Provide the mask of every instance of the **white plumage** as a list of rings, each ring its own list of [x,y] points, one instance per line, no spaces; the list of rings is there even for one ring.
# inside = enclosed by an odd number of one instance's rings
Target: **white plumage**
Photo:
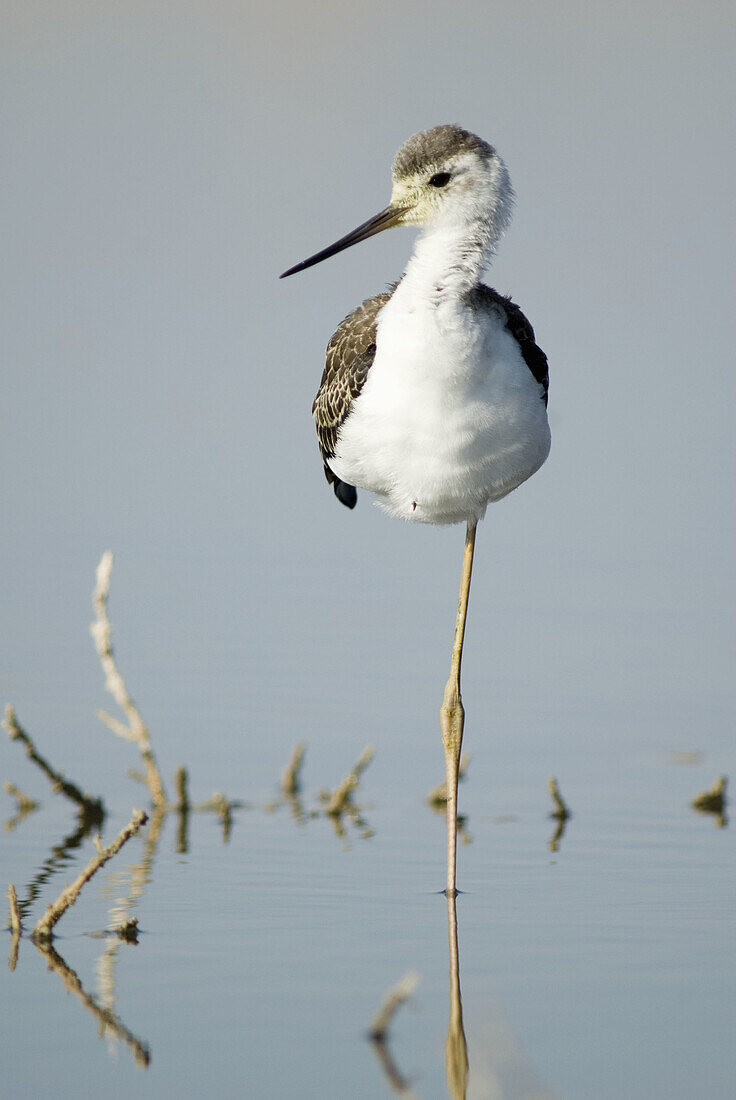
[[[538,470],[550,451],[550,435],[541,385],[535,380],[522,356],[519,345],[506,328],[506,316],[500,306],[474,307],[453,293],[438,299],[423,277],[425,253],[432,250],[437,278],[453,266],[454,249],[437,247],[430,234],[419,240],[417,250],[421,265],[412,260],[394,294],[378,315],[375,357],[364,384],[340,430],[336,452],[327,462],[340,480],[375,493],[381,505],[391,516],[439,525],[482,519],[488,502],[502,498]]]

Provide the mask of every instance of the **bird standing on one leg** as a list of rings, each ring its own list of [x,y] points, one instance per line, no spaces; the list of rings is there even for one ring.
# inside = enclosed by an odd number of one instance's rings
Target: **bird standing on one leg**
[[[325,371],[313,407],[326,478],[343,504],[353,509],[358,487],[372,491],[389,515],[435,524],[467,523],[460,596],[450,673],[440,714],[447,776],[447,894],[456,894],[457,781],[464,720],[460,688],[460,670],[476,530],[489,502],[501,499],[537,471],[549,454],[550,436],[546,412],[548,381],[547,358],[534,341],[533,329],[517,305],[479,281],[511,216],[513,194],[505,165],[492,146],[456,125],[443,125],[414,135],[399,149],[392,166],[393,188],[389,207],[340,240],[284,273],[289,276],[393,225],[414,225],[423,227],[403,277],[390,291],[367,300],[341,323],[327,347]]]

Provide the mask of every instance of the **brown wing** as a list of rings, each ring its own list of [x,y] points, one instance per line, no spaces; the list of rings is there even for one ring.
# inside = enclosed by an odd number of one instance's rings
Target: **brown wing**
[[[521,310],[509,297],[501,295],[493,289],[482,284],[474,290],[484,304],[500,306],[506,314],[506,328],[518,343],[523,357],[534,378],[543,388],[542,396],[546,406],[548,401],[549,375],[547,357],[540,347],[536,344],[533,327]]]
[[[352,403],[360,393],[375,356],[377,320],[379,312],[390,298],[395,287],[367,300],[343,320],[333,335],[326,349],[326,362],[319,389],[313,403],[312,410],[315,420],[319,446],[328,483],[332,484],[337,498],[349,507],[354,507],[357,497],[355,488],[340,481],[329,467],[327,460],[335,455],[339,430],[349,413]]]

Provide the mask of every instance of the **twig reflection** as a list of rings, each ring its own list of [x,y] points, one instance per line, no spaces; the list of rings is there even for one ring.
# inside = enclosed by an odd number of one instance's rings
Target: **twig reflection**
[[[94,997],[85,991],[77,974],[66,962],[49,941],[34,941],[37,949],[45,958],[49,968],[60,976],[67,991],[75,994],[84,1006],[98,1020],[100,1037],[113,1035],[124,1042],[130,1049],[139,1067],[147,1067],[150,1062],[150,1052],[148,1046],[139,1040],[120,1020],[111,1010],[100,1006]]]
[[[416,1096],[408,1080],[402,1076],[395,1063],[390,1052],[386,1038],[371,1038],[374,1052],[388,1084],[392,1092],[396,1095],[402,1096],[410,1100],[416,1100]]]
[[[397,1095],[408,1097],[415,1097],[408,1081],[399,1071],[392,1057],[388,1044],[389,1026],[399,1008],[404,1004],[416,987],[420,979],[417,973],[409,971],[395,985],[390,988],[384,998],[368,1033],[381,1068],[392,1091]]]
[[[14,816],[6,820],[4,827],[5,831],[12,831],[31,813],[37,810],[41,804],[27,795],[16,786],[7,780],[4,784],[4,789],[6,793],[16,800],[16,812]]]
[[[551,777],[548,782],[548,789],[554,804],[554,809],[549,816],[557,822],[555,831],[549,841],[549,849],[553,852],[558,851],[560,841],[564,835],[567,823],[572,815],[560,792],[556,777]]]
[[[19,944],[22,931],[22,925],[18,907],[16,890],[13,884],[9,884],[7,892],[7,896],[9,903],[10,922],[9,925],[11,933],[11,947],[8,965],[11,971],[15,970],[17,963]]]
[[[92,831],[98,829],[101,823],[96,813],[88,814],[83,807],[78,812],[76,826],[72,832],[58,844],[52,847],[50,856],[41,864],[41,868],[25,888],[26,898],[18,903],[21,914],[24,918],[38,897],[41,889],[54,875],[63,870],[73,861],[72,853],[81,846],[83,842]]]

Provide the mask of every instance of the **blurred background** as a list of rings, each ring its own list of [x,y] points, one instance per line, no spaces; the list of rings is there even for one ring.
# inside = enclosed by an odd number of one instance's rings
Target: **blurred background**
[[[460,802],[488,817],[534,803],[543,818],[549,774],[577,787],[577,806],[640,805],[653,795],[679,812],[697,790],[734,766],[734,361],[734,12],[730,2],[514,3],[252,3],[148,0],[122,3],[2,3],[2,345],[3,375],[0,684],[24,724],[81,785],[113,795],[122,816],[140,795],[123,777],[131,750],[100,728],[94,710],[107,703],[88,631],[95,566],[106,548],[116,555],[110,608],[120,665],[153,735],[163,769],[188,762],[198,788],[266,798],[295,740],[307,741],[312,778],[340,778],[368,741],[377,747],[369,778],[378,816],[404,799],[409,820],[427,813],[419,802],[444,774],[437,716],[449,660],[463,540],[462,528],[427,528],[388,520],[363,492],[354,514],[339,506],[323,477],[310,412],[330,334],[346,312],[399,277],[413,244],[409,229],[383,235],[283,283],[277,275],[385,206],[394,151],[415,130],[454,121],[494,143],[508,165],[517,196],[516,214],[487,282],[520,302],[549,358],[552,453],[536,477],[490,511],[479,532],[464,668],[467,746],[474,763]],[[614,1096],[693,1095],[676,1061],[668,1092],[651,1091],[660,1063]],[[564,1095],[609,1095],[579,1074],[579,1064],[542,1073]],[[423,890],[441,887],[444,853],[440,827],[433,829]],[[461,857],[478,890],[494,850],[477,840]],[[381,829],[389,865],[399,826],[390,815]],[[3,776],[17,773],[17,756],[4,747]],[[680,752],[698,763],[689,772],[671,763]],[[529,1029],[538,1065],[546,1052]]]

